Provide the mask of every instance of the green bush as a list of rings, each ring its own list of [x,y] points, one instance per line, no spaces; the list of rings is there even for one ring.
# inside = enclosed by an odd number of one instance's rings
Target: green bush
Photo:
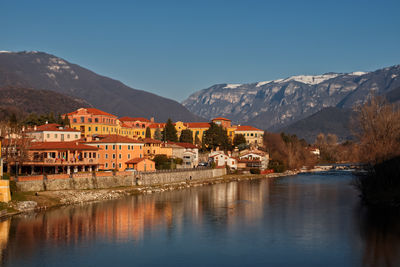
[[[281,162],[277,160],[270,160],[268,167],[268,169],[272,169],[275,170],[273,171],[277,173],[281,173],[285,171],[286,171],[286,166]]]
[[[252,168],[251,170],[250,168],[250,173],[253,174],[260,174],[261,173],[260,169],[256,168]]]

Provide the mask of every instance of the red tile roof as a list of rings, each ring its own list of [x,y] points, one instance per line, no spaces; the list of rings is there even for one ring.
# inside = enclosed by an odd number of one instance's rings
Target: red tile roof
[[[71,142],[32,142],[30,148],[28,149],[33,150],[54,150],[52,149],[59,150],[64,150],[68,149],[73,150],[98,150],[98,148],[93,146],[82,144],[78,142],[73,141]]]
[[[149,122],[151,121],[143,117],[128,117],[126,116],[118,119],[121,121],[136,121],[145,122]]]
[[[236,126],[238,127],[234,130],[237,131],[264,131],[262,130],[261,130],[252,126]]]
[[[41,125],[36,127],[36,130],[32,130],[29,132],[33,132],[50,131],[54,131],[71,132],[79,132],[81,131],[71,128],[62,128],[61,125],[54,123],[50,123],[52,124],[47,124]]]
[[[217,120],[232,121],[229,119],[221,117],[217,117],[217,118],[212,119],[212,121]]]
[[[184,125],[189,128],[207,128],[207,130],[210,126],[210,124],[206,122],[187,122],[189,123],[185,123]]]
[[[114,117],[118,117],[114,115],[103,111],[95,108],[82,108],[88,111],[87,112],[93,115],[102,115]],[[73,115],[77,113],[80,109],[77,110],[66,114],[63,115]]]
[[[134,158],[130,160],[124,163],[128,164],[136,164],[142,161],[147,160],[145,159],[147,158]],[[148,160],[150,161],[152,160],[147,159]]]
[[[171,143],[185,148],[198,148],[196,145],[189,143],[173,142],[168,142],[170,145]]]
[[[84,143],[145,143],[142,141],[138,140],[123,136],[119,135],[100,135],[96,137],[91,141],[87,141]]]
[[[145,138],[140,140],[143,141],[141,142],[148,144],[160,144],[163,142],[155,139],[149,138]]]
[[[165,127],[166,123],[153,123],[148,127],[151,128],[156,128],[154,129],[159,128],[161,129]]]

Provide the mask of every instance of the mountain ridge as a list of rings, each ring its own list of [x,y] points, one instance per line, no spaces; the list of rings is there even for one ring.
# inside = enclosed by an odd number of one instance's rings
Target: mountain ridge
[[[12,86],[15,87],[27,87],[39,90],[45,90],[54,91],[69,96],[83,99],[92,105],[107,112],[120,116],[137,116],[154,117],[159,121],[165,121],[169,118],[174,120],[193,121],[204,121],[204,119],[193,114],[178,102],[141,90],[131,88],[121,82],[111,78],[97,74],[90,70],[56,56],[42,52],[33,51],[29,52],[3,52],[0,55],[0,87]]]
[[[197,91],[190,96],[181,103],[194,113],[205,118],[212,118],[217,114],[221,116],[226,116],[236,123],[246,123],[267,130],[276,131],[307,117],[327,107],[350,108],[365,101],[373,94],[385,94],[400,86],[400,64],[389,67],[369,72],[358,71],[347,73],[327,73],[319,75],[297,75],[281,79],[243,84],[219,84]]]

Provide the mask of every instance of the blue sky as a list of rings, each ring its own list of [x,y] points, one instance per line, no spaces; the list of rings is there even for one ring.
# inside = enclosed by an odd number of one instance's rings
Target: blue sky
[[[109,77],[117,79],[134,88],[141,89],[180,101],[194,92],[217,83],[242,83],[284,78],[292,75],[337,72],[368,71],[400,63],[400,1],[254,1],[250,0],[242,1],[189,1],[82,1],[39,1],[0,0],[0,49],[13,51],[34,50],[50,53]]]

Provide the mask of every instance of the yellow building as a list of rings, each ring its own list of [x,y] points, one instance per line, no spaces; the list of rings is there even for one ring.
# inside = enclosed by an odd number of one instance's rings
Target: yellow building
[[[94,135],[106,135],[115,134],[132,138],[145,138],[145,128],[139,127],[133,127],[119,120],[116,116],[106,112],[100,110],[95,108],[82,108],[70,113],[64,114],[63,117],[67,116],[70,122],[71,128],[81,131],[81,137],[86,137]]]

